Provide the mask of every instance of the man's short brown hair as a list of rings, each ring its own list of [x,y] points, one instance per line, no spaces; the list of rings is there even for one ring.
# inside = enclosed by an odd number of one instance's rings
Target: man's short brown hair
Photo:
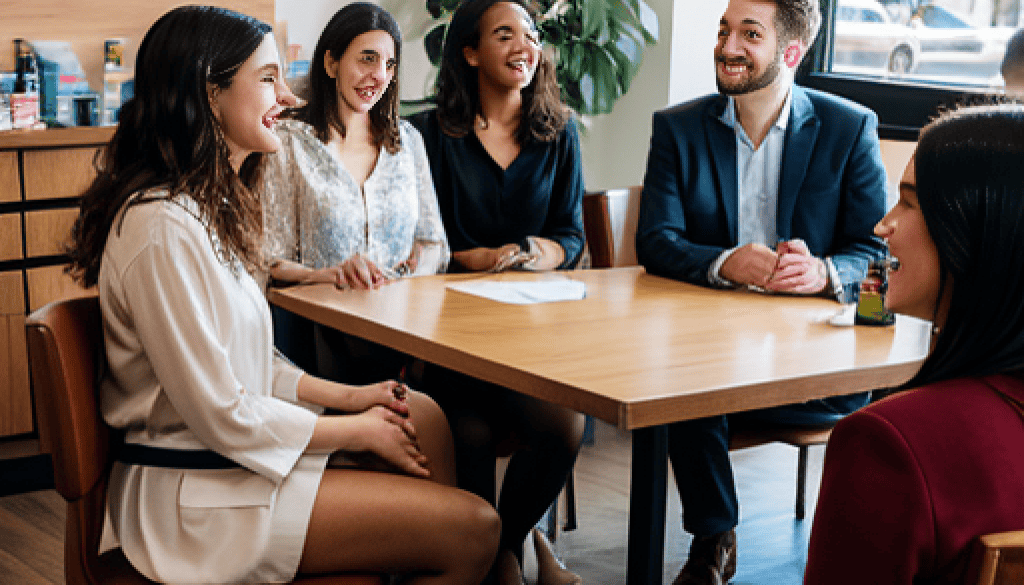
[[[779,42],[784,44],[792,40],[799,40],[809,47],[816,38],[820,24],[821,18],[818,0],[772,0],[776,6],[776,11],[774,20]]]

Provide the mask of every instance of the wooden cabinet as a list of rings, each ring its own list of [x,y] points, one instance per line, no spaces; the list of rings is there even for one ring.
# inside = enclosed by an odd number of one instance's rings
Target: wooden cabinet
[[[29,257],[47,256],[64,254],[72,226],[79,212],[76,207],[49,210],[31,211],[25,213],[25,255]]]
[[[64,249],[72,225],[78,213],[78,197],[95,176],[93,161],[97,151],[112,133],[112,129],[85,128],[27,133],[0,133],[0,438],[28,434],[35,431],[25,331],[26,315],[52,301],[92,293],[78,286],[64,271],[66,260]]]
[[[22,236],[21,219],[19,215],[15,213],[0,214],[0,261],[7,261],[20,259],[23,255],[22,246]]]
[[[26,200],[40,200],[73,197],[78,196],[89,185],[96,174],[93,163],[97,149],[93,147],[80,148],[49,149],[24,152],[24,196]],[[53,171],[60,168],[60,172]]]
[[[33,431],[32,409],[25,338],[24,285],[20,271],[0,272],[0,436],[7,436],[28,433]]]
[[[14,202],[21,199],[18,164],[17,153],[9,151],[6,152],[0,151],[0,202]]]

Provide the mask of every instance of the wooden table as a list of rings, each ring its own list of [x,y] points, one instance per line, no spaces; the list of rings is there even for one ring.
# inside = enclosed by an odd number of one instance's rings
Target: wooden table
[[[631,585],[658,585],[662,582],[667,473],[667,423],[713,415],[792,403],[897,384],[912,376],[928,348],[929,324],[900,316],[894,327],[836,327],[826,322],[839,308],[834,302],[815,298],[771,296],[741,291],[712,290],[646,274],[640,267],[541,274],[446,275],[406,279],[373,291],[340,291],[329,285],[299,286],[270,292],[270,302],[320,323],[387,346],[442,366],[595,416],[633,434],[627,581]],[[446,288],[451,282],[484,278],[500,280],[570,279],[585,282],[588,291],[584,300],[524,305],[501,303]]]

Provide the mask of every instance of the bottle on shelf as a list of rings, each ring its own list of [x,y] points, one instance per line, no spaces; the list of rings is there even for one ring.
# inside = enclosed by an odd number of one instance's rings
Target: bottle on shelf
[[[23,39],[15,39],[16,71],[14,90],[10,97],[11,119],[12,127],[16,129],[36,128],[40,125],[39,85],[38,68],[34,52],[30,44]]]

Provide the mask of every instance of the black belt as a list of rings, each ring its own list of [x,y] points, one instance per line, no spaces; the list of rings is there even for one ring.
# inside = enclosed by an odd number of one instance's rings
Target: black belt
[[[124,443],[119,450],[116,459],[123,463],[137,465],[156,467],[186,469],[226,469],[242,467],[240,464],[213,451],[207,450],[174,449],[150,446],[131,443]]]

